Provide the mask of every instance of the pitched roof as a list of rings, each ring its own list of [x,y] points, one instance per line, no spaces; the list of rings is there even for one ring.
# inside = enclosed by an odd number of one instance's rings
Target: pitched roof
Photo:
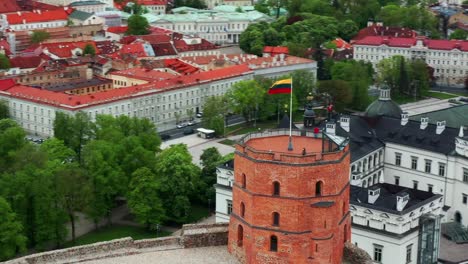
[[[0,79],[0,91],[9,89],[10,88],[16,85],[16,83],[14,79]]]
[[[456,128],[463,126],[468,125],[468,104],[463,104],[465,105],[461,105],[449,108],[413,116],[410,117],[410,119],[416,121],[420,121],[424,117],[429,117],[429,123],[434,124],[438,121],[446,121],[446,126]]]
[[[264,53],[282,54],[289,54],[289,51],[288,47],[282,46],[265,46],[263,50]]]
[[[33,68],[37,68],[40,64],[42,62],[42,58],[39,56],[32,56],[28,57],[15,57],[10,59],[11,65],[12,68],[29,69]]]
[[[400,47],[409,48],[415,45],[418,39],[416,38],[396,38],[381,36],[367,36],[355,42],[354,45],[365,45],[376,46],[385,45],[393,47]],[[430,49],[435,50],[449,50],[458,49],[462,51],[468,51],[468,41],[458,40],[441,40],[425,39],[421,37],[422,42],[423,40],[423,45]]]
[[[17,0],[4,0],[0,1],[0,14],[3,13],[15,12],[21,10],[16,1]]]
[[[152,44],[153,49],[155,53],[155,56],[162,56],[177,55],[177,51],[176,51],[171,43],[168,42],[166,43]]]
[[[382,36],[393,37],[408,38],[412,38],[417,36],[416,32],[409,28],[383,26],[379,26],[375,24],[372,25],[367,27],[360,30],[357,35],[353,38],[351,42],[353,42],[364,38],[368,36]]]
[[[130,69],[114,72],[110,73],[113,75],[125,76],[127,77],[145,80],[150,81],[159,81],[176,77],[177,75],[170,73],[161,71],[135,67]]]
[[[142,85],[133,86],[94,93],[89,95],[70,95],[63,93],[44,90],[22,85],[17,85],[10,88],[6,91],[10,96],[40,103],[53,105],[57,107],[69,109],[79,109],[94,105],[116,101],[131,97],[147,95],[149,93],[157,93],[169,90],[173,90],[191,86],[197,85],[201,82],[207,82],[219,80],[252,73],[248,66],[244,65],[238,65],[228,68],[196,73],[191,75],[181,76]]]
[[[89,18],[93,16],[93,14],[91,13],[86,12],[78,10],[74,10],[69,16],[70,19],[74,19],[84,21]]]
[[[123,45],[120,51],[120,54],[134,54],[138,56],[139,57],[143,57],[148,56],[148,55],[145,50],[144,45],[143,43],[133,43],[129,44]]]
[[[110,27],[106,30],[109,32],[116,34],[123,34],[128,30],[128,26],[113,26],[115,27]]]
[[[78,6],[95,5],[105,5],[105,3],[98,1],[91,0],[89,1],[79,1],[73,2],[69,5],[72,7]]]
[[[41,45],[43,49],[47,49],[49,53],[53,54],[60,58],[70,58],[77,54],[72,54],[72,51],[78,48],[82,50],[84,50],[85,46],[89,44],[90,45],[92,45],[96,52],[96,54],[99,54],[99,48],[98,50],[94,41],[79,41],[77,42],[67,42],[49,43],[45,43],[41,44]]]
[[[9,14],[5,14],[10,25],[14,25],[19,24],[23,24],[23,20],[27,23],[35,23],[52,21],[61,20],[67,20],[68,16],[74,9],[60,9],[56,10],[47,11],[29,12],[21,12]]]
[[[137,3],[141,5],[167,5],[167,0],[137,0]]]

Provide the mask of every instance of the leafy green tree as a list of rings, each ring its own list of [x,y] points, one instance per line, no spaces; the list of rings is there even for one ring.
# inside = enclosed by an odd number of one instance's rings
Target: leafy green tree
[[[0,257],[0,261],[4,261],[10,258],[15,256],[18,252],[22,252],[25,250],[26,242],[26,237],[22,234],[23,228],[20,222],[16,219],[16,215],[12,210],[8,202],[2,197],[0,197]]]
[[[96,52],[95,48],[90,44],[86,44],[83,51],[83,55],[88,55],[88,54],[92,56],[95,56]]]
[[[133,175],[128,194],[128,205],[132,213],[135,215],[138,222],[145,225],[148,230],[155,230],[158,224],[160,224],[166,219],[165,210],[161,198],[159,181],[154,173],[150,169],[143,167],[135,171]]]
[[[258,2],[254,5],[254,9],[259,12],[269,15],[270,14],[270,10],[268,5],[265,0],[259,0],[261,1],[256,1]]]
[[[128,19],[128,28],[126,34],[129,35],[146,35],[150,33],[150,29],[149,31],[150,26],[146,18],[140,15],[136,14],[131,16]]]
[[[247,122],[250,122],[255,117],[255,113],[258,108],[258,105],[261,105],[263,100],[263,96],[265,92],[259,84],[254,80],[246,80],[235,83],[230,90],[226,93],[226,97],[229,103],[230,108],[235,112],[240,114],[244,117]]]
[[[345,18],[353,20],[358,26],[360,28],[366,27],[368,19],[375,19],[381,8],[380,3],[376,0],[341,0],[340,3],[341,10]]]
[[[15,159],[15,153],[23,147],[26,143],[25,139],[24,139],[26,135],[23,129],[19,127],[17,123],[10,119],[0,119],[0,171],[3,172],[9,171],[13,171],[12,163],[14,163]]]
[[[0,119],[4,119],[9,118],[9,111],[8,102],[4,100],[0,100]]]
[[[8,69],[12,66],[11,65],[10,61],[6,55],[2,54],[0,54],[0,69]]]
[[[200,0],[175,0],[174,3],[174,7],[180,7],[184,6],[189,7],[200,9],[204,9],[207,8],[207,7],[204,1]]]
[[[203,106],[203,112],[202,123],[203,127],[214,130],[217,135],[223,135],[224,131],[224,117],[227,113],[226,98],[222,96],[214,96],[207,98]]]
[[[466,31],[461,29],[457,29],[450,35],[450,39],[466,40],[468,37],[468,31]]]
[[[197,194],[196,188],[200,185],[200,168],[192,163],[192,158],[188,150],[186,145],[180,144],[176,145],[172,145],[168,148],[164,149],[161,153],[157,154],[157,162],[155,168],[156,177],[160,180],[161,196],[168,218],[173,220],[173,221],[182,223],[186,221],[191,205],[190,198],[196,196]]]
[[[124,6],[123,10],[128,13],[133,15],[133,14],[137,15],[141,15],[149,12],[146,7],[141,5],[134,1],[130,2]]]
[[[38,31],[34,31],[31,36],[31,42],[34,43],[40,43],[49,38],[50,36],[50,34],[48,32],[40,30],[36,30]]]
[[[315,90],[316,84],[315,74],[313,72],[305,70],[295,70],[291,75],[292,80],[293,78],[293,95],[297,100],[298,105],[303,106],[306,104],[306,99],[307,95]]]
[[[346,81],[340,80],[325,80],[319,82],[318,89],[318,93],[328,93],[333,98],[333,102],[335,110],[341,113],[346,107],[350,106],[353,100],[353,91],[350,85]]]
[[[353,20],[347,19],[348,20],[341,21],[338,25],[339,36],[344,39],[344,40],[349,41],[358,33],[359,29],[358,25]]]
[[[200,157],[202,168],[201,175],[201,179],[205,184],[207,188],[206,191],[206,198],[214,201],[215,197],[215,190],[213,185],[215,184],[217,179],[216,168],[220,163],[222,159],[221,155],[216,147],[210,147],[212,148],[205,149]]]

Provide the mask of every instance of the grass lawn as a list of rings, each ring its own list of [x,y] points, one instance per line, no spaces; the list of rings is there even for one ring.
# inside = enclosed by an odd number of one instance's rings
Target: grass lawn
[[[459,96],[454,94],[441,92],[429,91],[428,94],[428,96],[435,98],[442,99],[452,99],[450,98],[458,97]]]
[[[219,141],[219,143],[230,146],[234,146],[236,142],[233,140],[227,139],[223,139],[225,140]]]
[[[138,239],[153,238],[157,238],[156,231],[148,231],[147,229],[140,227],[129,226],[115,225],[111,225],[113,226],[104,227],[79,237],[76,239],[76,243],[74,244],[70,241],[65,243],[64,247],[69,247],[82,245],[111,240],[126,237],[131,237],[136,240]],[[163,236],[167,236],[171,234],[170,232],[160,231],[159,233],[159,237]]]
[[[245,123],[232,126],[226,128],[226,134],[229,135],[239,135],[257,131],[260,129],[269,129],[276,128],[277,126],[277,121],[267,120],[269,121],[258,121],[256,125],[258,126],[254,127],[253,128],[253,123],[252,123],[247,126],[247,124]]]
[[[206,205],[204,205],[192,204],[192,206],[189,214],[187,219],[187,223],[194,223],[204,218],[209,216],[208,206]],[[213,209],[214,205],[214,201],[211,201],[211,208],[209,209]]]

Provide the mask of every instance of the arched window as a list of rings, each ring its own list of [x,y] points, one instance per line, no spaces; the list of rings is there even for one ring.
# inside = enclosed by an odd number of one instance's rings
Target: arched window
[[[321,196],[322,194],[322,186],[323,188],[322,184],[323,185],[322,181],[318,181],[316,184],[315,188],[315,192],[316,196]]]
[[[244,217],[245,215],[245,206],[243,202],[241,202],[240,207],[240,213],[241,217]]]
[[[240,247],[244,246],[243,245],[243,228],[240,224],[238,227],[237,235],[238,233],[237,241],[237,245]]]
[[[273,226],[279,226],[280,218],[280,216],[278,212],[274,212],[273,215]]]
[[[351,171],[354,172],[355,170],[355,165],[352,165],[352,167]]]
[[[280,195],[280,183],[276,181],[274,182],[273,183],[273,195],[278,196]]]
[[[374,160],[373,163],[374,161],[373,165],[375,168],[377,161],[377,153],[375,153],[374,156]]]
[[[365,188],[367,187],[367,182],[368,181],[364,180],[362,185],[364,189]]]
[[[372,184],[375,185],[377,182],[377,175],[375,174],[374,173],[373,178]]]
[[[278,248],[278,240],[276,236],[272,235],[270,238],[270,251],[277,252]]]
[[[244,174],[242,174],[242,188],[246,188],[246,175]]]
[[[458,211],[457,210],[454,216],[455,216],[455,222],[460,223],[462,222],[462,216],[460,212]]]
[[[368,168],[369,170],[372,164],[372,156],[370,156],[369,159],[368,166]]]

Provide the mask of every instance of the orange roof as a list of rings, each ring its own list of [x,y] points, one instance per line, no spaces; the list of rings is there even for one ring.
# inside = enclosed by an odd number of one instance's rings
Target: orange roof
[[[4,80],[0,80],[0,91],[6,90],[16,85],[16,83],[14,79],[2,79]]]
[[[275,46],[277,47],[269,46],[265,46],[263,50],[264,53],[282,54],[289,54],[289,52],[288,47],[282,46]]]
[[[142,68],[133,68],[129,69],[115,72],[112,72],[112,75],[117,75],[124,76],[132,78],[140,79],[150,81],[159,81],[176,77],[177,75],[166,72],[162,72],[157,70],[153,70]]]
[[[68,58],[73,57],[72,51],[78,48],[82,50],[84,50],[85,46],[89,44],[90,46],[91,44],[98,55],[99,53],[99,48],[98,50],[94,41],[79,41],[77,42],[65,42],[49,43],[45,43],[41,44],[42,48],[48,50],[48,52],[53,54],[60,58]]]
[[[69,15],[74,9],[57,9],[59,10],[32,12],[19,12],[6,15],[8,21],[10,25],[23,24],[23,20],[26,23],[32,23],[45,22],[59,20],[67,20]]]
[[[139,57],[143,57],[148,56],[144,48],[143,43],[133,43],[129,44],[123,45],[120,51],[120,54],[134,54],[138,56]]]
[[[352,45],[351,45],[347,42],[340,38],[337,38],[331,42],[334,43],[338,49],[348,49],[352,48]]]
[[[0,14],[3,13],[15,12],[21,10],[16,1],[17,0],[2,0],[0,3]]]
[[[247,65],[237,65],[232,67],[204,72],[200,72],[190,75],[174,77],[174,78],[154,82],[146,84],[116,89],[85,95],[71,95],[59,92],[54,92],[31,87],[22,85],[16,85],[4,91],[13,97],[36,102],[47,104],[66,109],[77,110],[95,105],[103,104],[131,97],[145,96],[151,93],[158,93],[169,90],[178,89],[195,85],[201,82],[207,82],[240,76],[251,72]]]

